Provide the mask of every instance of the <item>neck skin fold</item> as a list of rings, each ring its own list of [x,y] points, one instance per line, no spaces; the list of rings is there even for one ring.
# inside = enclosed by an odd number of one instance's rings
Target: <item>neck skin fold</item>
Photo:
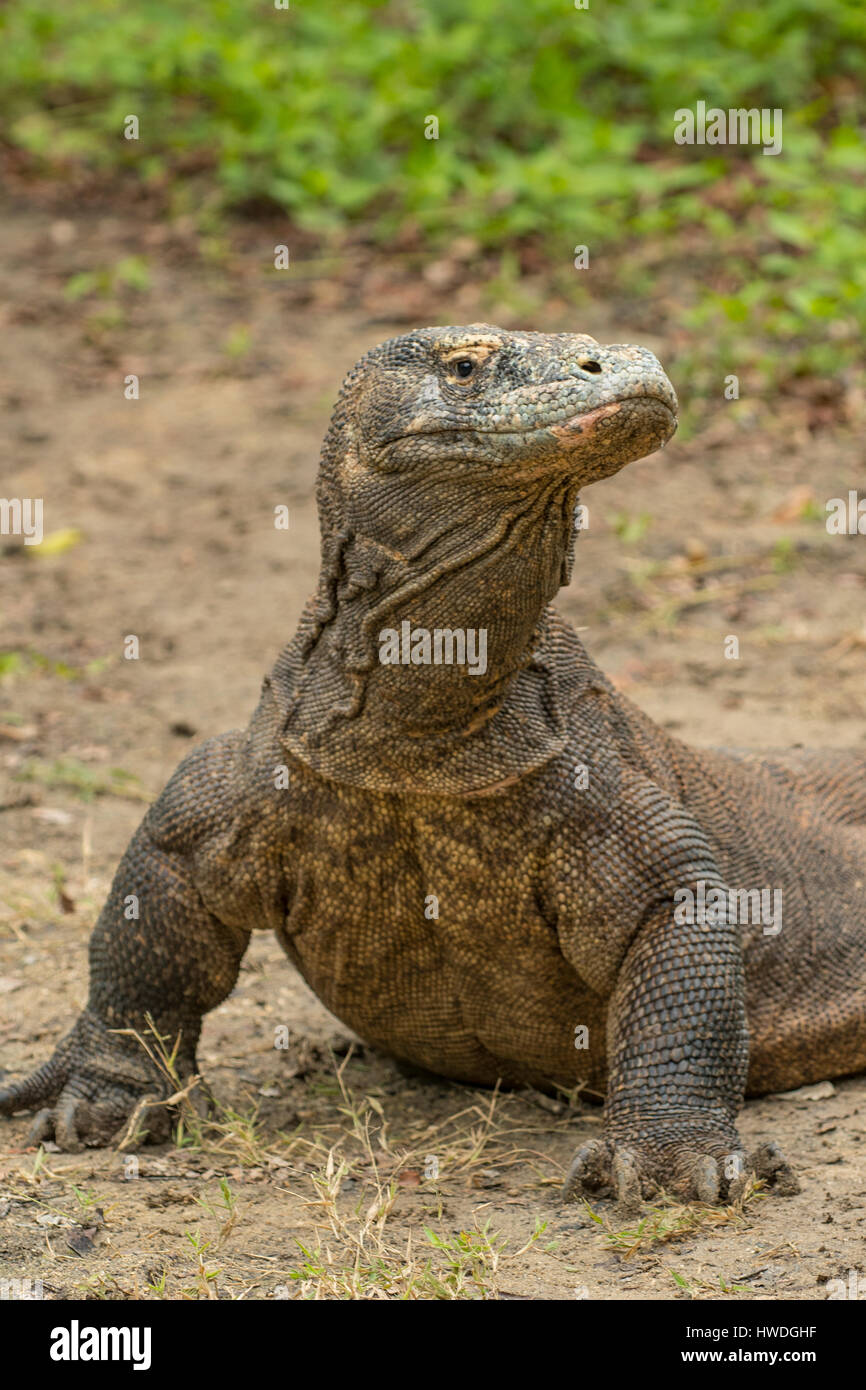
[[[336,585],[336,613],[323,630],[310,661],[335,663],[358,684],[354,714],[374,720],[378,727],[412,738],[446,733],[469,734],[494,717],[515,677],[531,663],[543,611],[563,581],[573,538],[574,490],[560,482],[514,500],[507,511],[489,500],[482,526],[477,515],[464,517],[409,559],[374,543],[350,540],[342,552],[342,574]]]

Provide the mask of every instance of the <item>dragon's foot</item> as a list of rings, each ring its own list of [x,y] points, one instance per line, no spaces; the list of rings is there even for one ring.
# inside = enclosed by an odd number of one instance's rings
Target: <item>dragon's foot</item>
[[[52,1140],[63,1150],[72,1151],[122,1140],[122,1148],[132,1148],[143,1142],[160,1143],[169,1138],[174,1116],[173,1102],[180,1100],[167,1076],[163,1076],[136,1042],[112,1033],[99,1018],[85,1010],[69,1034],[61,1040],[49,1061],[25,1078],[0,1089],[0,1114],[10,1115],[23,1111],[36,1111],[29,1135],[32,1144]],[[207,1101],[203,1094],[196,1108]]]
[[[766,1142],[747,1155],[735,1131],[723,1135],[704,1132],[671,1140],[658,1137],[653,1140],[602,1139],[589,1141],[576,1153],[563,1186],[564,1201],[590,1195],[614,1195],[624,1215],[636,1212],[644,1198],[653,1197],[663,1189],[685,1202],[695,1201],[711,1204],[736,1201],[744,1194],[750,1179],[763,1179],[781,1195],[791,1195],[800,1190],[798,1181],[776,1144]]]

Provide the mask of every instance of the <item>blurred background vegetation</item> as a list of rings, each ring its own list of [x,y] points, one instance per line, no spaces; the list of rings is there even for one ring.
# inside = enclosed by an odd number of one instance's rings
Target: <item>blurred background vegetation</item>
[[[212,226],[231,214],[258,215],[278,208],[293,226],[328,243],[359,236],[387,251],[413,243],[434,257],[458,238],[472,250],[470,273],[517,281],[527,258],[570,278],[572,300],[584,293],[571,261],[575,244],[589,245],[595,292],[640,307],[628,319],[674,330],[695,391],[719,394],[721,373],[748,371],[765,393],[855,370],[866,325],[866,147],[863,100],[866,65],[866,7],[861,0],[739,0],[594,0],[582,11],[569,0],[298,0],[282,11],[267,0],[19,0],[0,14],[0,105],[5,149],[40,178],[136,179],[163,201],[167,216],[191,215]],[[771,158],[755,146],[676,146],[673,113],[700,100],[719,107],[782,108],[784,151]],[[123,139],[123,119],[134,112],[142,122],[139,142]],[[428,115],[439,117],[439,140],[423,138]]]

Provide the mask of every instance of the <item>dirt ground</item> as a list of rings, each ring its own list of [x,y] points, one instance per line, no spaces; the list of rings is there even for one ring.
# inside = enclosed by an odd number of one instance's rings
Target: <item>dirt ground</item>
[[[610,306],[551,294],[540,277],[491,295],[449,266],[425,277],[409,262],[337,264],[307,246],[290,272],[272,269],[281,228],[251,223],[201,244],[191,227],[85,203],[62,207],[46,200],[3,210],[0,359],[5,434],[1,494],[43,498],[46,544],[39,550],[0,536],[0,1057],[11,1075],[43,1061],[86,999],[86,940],[120,853],[144,809],[193,742],[247,722],[264,674],[292,629],[317,573],[318,539],[313,492],[319,443],[343,373],[367,347],[410,323],[488,321],[647,343],[669,364],[678,344]],[[601,1123],[593,1106],[529,1093],[493,1094],[413,1076],[359,1043],[316,1001],[270,937],[255,939],[232,997],[205,1022],[199,1061],[222,1106],[214,1126],[133,1156],[102,1149],[71,1155],[28,1147],[26,1117],[0,1123],[0,1279],[41,1279],[45,1298],[499,1297],[520,1299],[827,1298],[826,1282],[866,1269],[866,1078],[837,1081],[807,1097],[748,1102],[740,1125],[747,1144],[766,1136],[781,1143],[803,1180],[799,1197],[755,1194],[740,1212],[659,1205],[626,1231],[608,1202],[562,1207],[557,1189],[572,1153]],[[589,527],[580,537],[574,581],[559,602],[611,677],[659,722],[696,743],[861,746],[866,736],[866,538],[828,536],[823,504],[862,484],[863,399],[852,386],[832,429],[805,393],[770,402],[751,398],[746,380],[736,403],[719,398],[707,429],[588,491]],[[288,531],[273,526],[277,504],[291,508]],[[123,659],[126,636],[139,637],[140,659]],[[123,398],[128,375],[140,377],[140,399]],[[739,659],[725,658],[727,637],[739,638]],[[272,1044],[278,1026],[289,1029],[286,1049]],[[690,383],[671,372],[685,401]]]

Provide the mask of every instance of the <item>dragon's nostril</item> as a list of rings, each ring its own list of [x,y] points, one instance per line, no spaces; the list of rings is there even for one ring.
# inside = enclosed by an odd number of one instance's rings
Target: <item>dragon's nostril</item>
[[[579,361],[578,365],[584,370],[593,373],[599,373],[603,370],[601,365],[596,359],[586,359]]]

